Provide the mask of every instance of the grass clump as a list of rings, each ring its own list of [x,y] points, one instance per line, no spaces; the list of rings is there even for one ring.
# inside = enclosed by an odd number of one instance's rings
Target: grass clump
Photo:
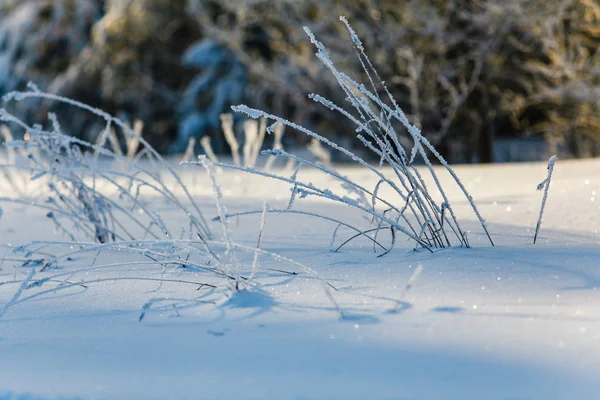
[[[200,295],[172,303],[175,310],[190,304],[215,303],[205,299],[218,289],[241,291],[251,288],[260,274],[275,272],[295,275],[301,272],[324,282],[312,269],[293,260],[261,248],[261,240],[267,213],[262,216],[256,247],[235,242],[225,218],[222,223],[223,238],[216,239],[196,200],[173,166],[143,139],[140,126],[131,128],[121,120],[99,110],[73,100],[41,92],[31,84],[31,91],[11,93],[4,98],[6,102],[40,99],[59,102],[85,110],[104,120],[105,124],[97,143],[90,143],[64,134],[57,117],[49,113],[46,126],[28,124],[5,109],[0,110],[0,120],[23,135],[23,140],[8,139],[6,144],[11,154],[7,163],[0,165],[5,174],[24,173],[40,192],[25,199],[16,190],[14,197],[2,196],[0,202],[18,204],[43,210],[58,232],[67,237],[66,241],[48,240],[35,240],[13,249],[13,253],[23,258],[11,258],[28,274],[22,279],[17,279],[17,268],[13,279],[0,282],[0,286],[17,285],[17,289],[9,301],[0,307],[0,318],[9,308],[35,298],[75,288],[86,289],[95,284],[120,281],[156,282],[158,290],[165,283],[191,286],[203,291]],[[224,215],[225,209],[213,166],[207,158],[204,163],[212,183],[218,215]],[[291,271],[275,270],[260,265],[260,258],[268,258],[290,265]],[[155,297],[143,306],[143,316],[152,304],[162,302]],[[203,279],[185,277],[180,271],[191,271]],[[107,271],[108,275],[92,277],[86,274]],[[120,141],[127,145],[125,153],[116,146]],[[169,210],[169,218],[163,217],[161,210]]]
[[[313,140],[341,154],[360,166],[377,178],[377,184],[371,188],[365,187],[338,173],[331,167],[319,162],[313,162],[289,153],[280,148],[264,151],[264,155],[283,158],[293,161],[297,167],[290,176],[246,166],[212,163],[221,167],[239,170],[288,183],[291,187],[291,195],[288,206],[284,209],[269,209],[268,212],[289,213],[309,215],[329,221],[337,225],[335,232],[344,226],[355,233],[351,238],[364,237],[372,241],[375,247],[381,249],[380,256],[389,252],[396,242],[396,234],[400,233],[414,242],[416,247],[432,251],[453,245],[470,246],[466,233],[461,227],[433,163],[440,163],[464,194],[487,236],[493,245],[485,223],[472,198],[449,165],[415,125],[411,124],[381,79],[366,53],[363,44],[346,19],[341,17],[361,65],[367,83],[363,84],[338,69],[330,57],[326,48],[309,29],[304,29],[317,50],[316,56],[334,76],[345,96],[347,104],[339,105],[317,94],[308,95],[312,100],[340,114],[354,124],[357,137],[367,150],[379,158],[379,166],[372,166],[361,156],[311,130],[275,115],[243,105],[233,107],[234,111],[245,114],[253,119],[265,119],[270,123],[266,130],[270,133],[277,132],[281,126],[286,126],[307,135]],[[294,209],[296,198],[318,197],[353,208],[356,212],[367,215],[372,223],[372,227],[364,228],[320,214],[306,212]],[[344,193],[335,192],[329,187],[317,187],[298,178],[300,168],[312,168],[332,177],[342,185]],[[383,230],[391,232],[391,245],[386,247],[377,240],[378,233]],[[392,189],[393,196],[384,197],[381,193],[383,188]],[[230,214],[223,217],[229,218],[235,215],[259,214],[259,210],[236,214]],[[427,177],[417,168],[419,162],[425,164]],[[434,191],[439,193],[441,201],[434,199]],[[431,188],[426,182],[426,177],[434,184]]]
[[[74,232],[82,233],[85,238],[101,243],[112,241],[141,239],[147,237],[158,239],[173,237],[171,229],[162,219],[160,213],[150,208],[147,201],[141,201],[141,195],[157,196],[178,210],[187,219],[189,232],[207,239],[212,235],[199,206],[172,166],[144,140],[141,135],[122,121],[102,111],[73,100],[41,92],[31,85],[31,91],[10,93],[3,98],[7,102],[43,99],[62,103],[87,111],[104,120],[105,124],[97,143],[93,144],[64,134],[57,118],[53,113],[48,116],[49,127],[28,124],[5,109],[0,110],[0,120],[23,132],[24,140],[13,140],[6,143],[8,147],[18,149],[23,158],[28,161],[28,165],[16,165],[16,161],[4,165],[3,170],[18,168],[29,171],[31,175],[30,180],[44,180],[46,198],[40,196],[24,203],[46,210],[48,218],[54,222],[59,229],[75,240]],[[116,146],[115,130],[120,131],[128,148],[125,156]],[[175,188],[168,187],[162,172],[166,172],[175,183]],[[24,202],[18,197],[0,197],[1,202]],[[181,200],[176,191],[183,192],[185,200]],[[113,151],[106,147],[108,143],[113,143]],[[144,155],[144,162],[135,162]]]

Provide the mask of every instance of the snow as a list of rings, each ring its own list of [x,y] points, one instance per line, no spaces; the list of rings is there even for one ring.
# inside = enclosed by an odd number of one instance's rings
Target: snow
[[[432,253],[411,250],[413,245],[401,236],[392,252],[377,259],[371,243],[357,238],[335,253],[328,248],[336,225],[301,215],[268,214],[260,246],[308,266],[338,290],[331,290],[318,280],[292,266],[262,255],[251,289],[233,294],[221,281],[188,268],[162,267],[121,252],[77,255],[57,270],[36,273],[32,280],[62,274],[57,280],[84,284],[53,292],[56,282],[23,291],[0,319],[0,399],[17,399],[395,399],[562,399],[595,398],[600,388],[600,294],[600,215],[596,198],[600,190],[600,160],[557,161],[536,246],[532,243],[542,195],[535,187],[547,176],[546,163],[458,166],[453,169],[473,197],[497,246],[491,247],[459,187],[446,192],[473,248],[450,248]],[[34,240],[64,240],[42,211],[4,202],[0,230],[0,282],[19,281],[0,285],[0,308],[12,301],[30,272],[11,249]],[[284,209],[289,201],[290,185],[228,169],[216,174],[228,213],[262,209],[266,199],[272,209]],[[217,215],[210,180],[202,168],[182,165],[180,172],[207,217]],[[363,217],[311,195],[294,203],[300,209],[358,223]],[[255,247],[260,227],[260,215],[239,217],[229,223],[233,241]],[[378,183],[367,170],[354,166],[336,166],[338,172],[372,188]],[[334,189],[333,179],[320,173],[301,170],[302,180]],[[159,198],[152,200],[153,209],[171,224],[178,218],[176,210],[162,205]],[[341,228],[337,233],[338,245],[352,234]],[[220,284],[217,290],[182,282]],[[251,254],[235,253],[241,262],[251,263]],[[219,222],[212,222],[211,229],[221,235]],[[451,178],[439,170],[442,184]],[[9,186],[0,179],[0,189],[6,193]]]

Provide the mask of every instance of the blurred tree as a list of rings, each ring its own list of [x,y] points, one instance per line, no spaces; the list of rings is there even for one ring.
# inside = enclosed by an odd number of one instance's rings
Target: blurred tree
[[[513,126],[527,133],[544,133],[554,145],[565,144],[572,155],[579,157],[600,155],[600,3],[593,0],[566,0],[531,4],[523,1],[513,1],[512,7],[502,12],[514,20],[510,35],[494,58],[491,68],[496,79],[495,91],[499,93],[502,112],[510,116]]]
[[[328,135],[344,136],[350,146],[355,131],[347,119],[333,117],[330,111],[310,101],[306,95],[315,91],[342,106],[346,101],[335,80],[318,61],[302,26],[308,26],[328,47],[339,68],[357,79],[365,79],[338,16],[345,15],[363,40],[368,53],[397,102],[450,161],[492,162],[495,136],[545,135],[555,147],[566,146],[574,156],[598,155],[600,148],[600,54],[600,3],[594,0],[129,0],[1,0],[0,5],[0,88],[5,91],[21,87],[29,79],[56,93],[71,96],[114,113],[146,121],[144,134],[162,151],[181,149],[189,136],[220,135],[216,116],[232,103],[243,102],[292,119]],[[97,132],[82,114],[64,114],[63,124],[71,133],[91,139]],[[215,58],[215,62],[199,65],[184,61],[192,53]],[[46,108],[28,104],[22,113],[45,113]]]
[[[104,15],[93,26],[91,39],[87,46],[72,62],[68,70],[57,77],[50,86],[51,91],[67,96],[79,98],[108,112],[123,115],[126,120],[140,119],[145,122],[144,136],[159,150],[166,151],[177,132],[177,107],[181,100],[182,93],[194,74],[181,64],[181,54],[202,35],[196,23],[186,11],[184,0],[107,0]]]

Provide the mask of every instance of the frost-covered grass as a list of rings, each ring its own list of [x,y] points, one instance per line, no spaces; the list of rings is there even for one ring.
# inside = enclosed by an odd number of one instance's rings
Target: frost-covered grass
[[[279,254],[261,249],[260,241],[266,218],[267,203],[258,230],[257,245],[250,246],[232,241],[228,219],[221,218],[220,231],[222,236],[215,239],[194,196],[177,171],[180,167],[164,160],[141,136],[139,130],[132,129],[120,120],[98,110],[68,99],[41,92],[32,86],[31,91],[11,93],[4,98],[8,101],[25,101],[32,98],[56,101],[86,110],[107,121],[97,143],[93,144],[64,134],[55,115],[49,114],[49,129],[39,125],[29,125],[3,109],[0,118],[23,132],[24,140],[7,140],[8,162],[1,166],[11,185],[18,177],[43,189],[40,194],[25,199],[22,195],[0,197],[0,201],[43,210],[47,219],[66,240],[33,240],[13,250],[15,254],[23,256],[22,266],[31,272],[25,280],[12,279],[0,285],[19,285],[14,296],[0,308],[0,317],[11,307],[32,297],[23,296],[27,290],[44,287],[42,294],[59,292],[74,286],[86,287],[93,282],[71,282],[70,277],[85,270],[117,268],[125,264],[145,265],[149,262],[165,271],[170,268],[183,268],[205,274],[211,283],[191,281],[187,283],[214,289],[223,286],[239,291],[249,288],[258,269],[261,256],[275,259],[322,281],[326,286],[334,287],[304,265]],[[205,156],[205,166],[219,217],[226,213],[216,175],[216,170]],[[53,274],[49,272],[63,269],[71,259],[92,255],[90,267]],[[95,263],[100,255],[107,252],[134,255],[134,259],[103,264]],[[127,150],[125,155],[117,148],[118,138],[113,127],[117,127],[126,138]],[[158,201],[175,211],[175,216],[165,217],[154,205]],[[145,277],[120,277],[124,279],[164,282],[169,280]],[[249,253],[252,259],[246,262],[235,253]],[[259,150],[252,150],[245,158],[256,156]],[[40,278],[36,276],[44,271],[51,274]],[[144,312],[154,301],[144,304]],[[22,160],[18,165],[16,151]],[[49,283],[58,284],[46,290]],[[67,245],[71,250],[60,251]],[[114,150],[106,149],[109,143]],[[184,158],[193,158],[189,153]]]
[[[346,95],[348,105],[340,106],[317,94],[311,94],[310,98],[353,122],[356,126],[357,136],[368,151],[379,159],[379,168],[372,165],[354,152],[335,143],[313,131],[280,117],[242,105],[232,109],[253,118],[274,122],[266,129],[271,133],[276,131],[277,127],[283,125],[303,133],[311,138],[313,153],[324,153],[321,143],[346,157],[378,179],[373,187],[364,187],[340,174],[326,164],[307,160],[277,148],[263,153],[272,157],[283,157],[295,163],[296,168],[290,176],[255,169],[248,165],[241,167],[238,162],[231,166],[221,163],[217,165],[264,176],[288,183],[291,187],[291,195],[287,208],[271,211],[281,213],[297,213],[293,206],[297,198],[319,197],[351,207],[355,213],[363,214],[371,219],[371,226],[364,229],[320,214],[309,215],[335,223],[334,238],[340,228],[347,228],[353,231],[350,240],[360,236],[369,237],[369,233],[375,233],[374,245],[382,249],[381,255],[387,254],[395,244],[397,232],[412,239],[416,246],[430,251],[451,246],[452,242],[466,247],[470,246],[467,234],[461,227],[430,157],[442,165],[465,195],[489,240],[494,245],[483,219],[470,195],[453,170],[422,134],[417,127],[410,123],[380,78],[367,55],[363,44],[346,20],[342,18],[363,69],[367,84],[360,83],[345,72],[339,71],[329,56],[325,46],[305,27],[307,33],[317,50],[316,56],[333,75]],[[301,168],[315,169],[333,178],[341,187],[341,192],[330,185],[321,188],[298,179],[298,173]],[[427,187],[424,178],[416,167],[417,161],[425,164],[433,183]],[[391,231],[391,244],[386,247],[377,240],[379,231]],[[392,189],[393,196],[383,197],[381,193],[384,187]],[[380,168],[385,164],[391,168],[391,174],[385,175]],[[433,190],[442,195],[442,201],[438,202],[434,199]]]
[[[48,197],[41,203],[30,204],[48,210],[47,217],[51,219],[59,229],[75,240],[75,236],[63,225],[62,220],[71,222],[75,231],[101,243],[118,240],[131,240],[148,236],[156,238],[172,237],[170,229],[160,216],[139,199],[144,191],[157,193],[178,208],[189,220],[188,234],[196,234],[209,239],[210,234],[202,213],[188,190],[175,171],[141,136],[119,119],[81,103],[68,99],[40,92],[32,85],[31,91],[10,93],[4,98],[6,102],[33,99],[43,99],[64,103],[86,110],[104,120],[106,124],[99,136],[98,144],[92,144],[64,134],[55,115],[48,116],[50,126],[46,128],[39,124],[31,125],[19,119],[5,109],[1,110],[0,120],[19,129],[25,139],[7,142],[7,146],[18,149],[29,165],[19,167],[31,173],[29,180],[33,181],[44,178]],[[114,131],[113,127],[119,128],[124,136],[133,137],[142,145],[142,151],[154,165],[144,166],[127,157],[107,149],[103,146]],[[164,184],[164,178],[160,175],[166,172],[175,180],[175,189]],[[141,232],[135,233],[125,228],[125,221],[131,221]],[[17,165],[9,159],[9,163],[2,166],[4,171],[14,169]],[[175,194],[176,189],[182,191],[187,204]],[[21,201],[6,196],[1,201]],[[99,185],[105,186],[100,190]]]
[[[365,52],[362,44],[346,20],[342,18],[352,40],[371,87],[372,92],[335,68],[324,47],[307,28],[307,33],[318,50],[317,56],[337,79],[356,115],[317,95],[312,98],[356,122],[359,137],[367,148],[380,157],[380,168],[371,165],[359,156],[315,133],[283,119],[243,106],[233,108],[261,121],[248,120],[244,122],[243,165],[231,115],[222,115],[222,130],[232,150],[234,165],[220,164],[206,137],[200,141],[207,155],[198,164],[204,166],[210,178],[222,234],[221,241],[213,242],[207,222],[187,187],[176,172],[143,138],[141,128],[133,129],[119,119],[79,102],[39,91],[33,84],[27,92],[12,92],[3,98],[7,103],[34,100],[54,101],[87,111],[104,120],[105,125],[95,144],[65,135],[55,114],[48,114],[48,127],[28,124],[5,109],[1,110],[0,119],[23,133],[24,140],[11,140],[6,144],[12,149],[17,149],[30,164],[23,168],[31,173],[30,181],[43,179],[44,195],[25,200],[21,196],[0,198],[4,201],[41,208],[59,231],[68,238],[77,251],[52,257],[36,258],[30,276],[3,310],[15,303],[27,288],[44,284],[45,280],[30,282],[39,265],[41,271],[59,267],[64,260],[79,252],[126,251],[148,259],[164,268],[175,265],[211,272],[224,279],[233,281],[235,290],[242,290],[248,287],[258,268],[262,233],[268,212],[293,213],[332,222],[336,225],[331,243],[335,244],[338,231],[349,229],[353,236],[337,245],[337,251],[359,237],[369,239],[381,257],[395,247],[397,231],[415,241],[416,245],[430,251],[451,246],[449,231],[456,236],[458,244],[469,247],[468,235],[461,228],[448,198],[428,157],[429,151],[441,162],[463,192],[492,244],[487,228],[472,199],[454,172],[414,126],[410,124],[378,76]],[[227,214],[216,175],[222,166],[247,172],[292,184],[292,194],[285,209],[272,208],[265,202],[261,211],[246,211],[235,214]],[[312,152],[327,160],[321,142],[348,156],[378,179],[372,190],[355,182],[322,163],[309,161],[282,150],[281,138],[285,124],[312,136]],[[370,218],[370,227],[364,228],[321,213],[296,210],[296,198],[319,197],[343,204]],[[230,218],[255,213],[262,214],[257,244],[253,249],[235,244],[231,238]],[[336,179],[349,195],[337,194],[328,187],[318,187],[297,178],[304,165]],[[175,227],[156,210],[146,198],[155,194],[179,210],[188,221]],[[267,129],[275,133],[274,149],[264,153],[271,157],[262,171],[255,168]],[[443,202],[437,202],[414,163],[417,155],[421,156]],[[297,164],[291,176],[271,172],[273,157],[283,157]],[[66,242],[32,242],[17,249],[29,259],[40,251]],[[254,253],[248,274],[236,255],[235,249]],[[404,149],[395,122],[399,122],[413,140],[412,149]],[[276,254],[271,255],[317,277],[310,268]],[[176,184],[173,190],[166,184],[161,170],[167,171]],[[390,230],[390,245],[381,245],[380,232]],[[17,168],[14,154],[3,167],[4,172]],[[193,158],[193,142],[189,141],[184,161]],[[387,105],[379,96],[377,85],[390,97]],[[394,176],[385,175],[381,168],[385,162],[391,168]],[[124,155],[116,129],[120,131],[127,148]],[[384,188],[392,189],[395,199],[383,197]],[[81,237],[100,245],[90,247]],[[224,246],[224,254],[218,255],[219,244]],[[267,120],[275,121],[268,129]],[[139,162],[143,155],[148,163]],[[183,200],[175,193],[181,190]]]

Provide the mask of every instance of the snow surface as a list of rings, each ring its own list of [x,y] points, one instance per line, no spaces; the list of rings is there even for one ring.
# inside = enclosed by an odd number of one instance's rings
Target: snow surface
[[[369,242],[356,239],[336,253],[329,251],[333,224],[297,215],[268,215],[261,246],[309,266],[339,290],[329,292],[336,306],[320,281],[304,273],[292,275],[266,269],[296,270],[290,266],[262,256],[252,290],[231,295],[226,288],[211,290],[184,283],[134,280],[151,277],[215,283],[215,279],[194,271],[132,262],[127,265],[92,269],[87,267],[126,260],[132,255],[117,252],[76,257],[58,271],[42,272],[37,278],[66,271],[73,273],[61,279],[88,283],[22,300],[33,294],[27,291],[0,317],[0,399],[491,399],[594,399],[600,392],[600,234],[600,160],[557,161],[537,245],[532,244],[542,194],[535,189],[546,177],[546,163],[458,166],[454,169],[473,196],[497,245],[491,248],[459,190],[447,192],[464,228],[470,231],[471,249],[455,248],[430,253],[412,250],[412,244],[401,238],[393,252],[377,259]],[[28,272],[11,249],[33,240],[63,240],[41,211],[6,203],[0,225],[0,283],[25,279]],[[261,210],[264,199],[273,207],[286,207],[290,188],[262,178],[224,170],[218,176],[229,211]],[[181,171],[208,217],[216,214],[209,181],[202,169],[186,166]],[[359,223],[363,217],[346,207],[310,199],[297,201],[301,208]],[[256,244],[260,217],[250,216],[232,220],[233,239],[251,246]],[[339,171],[373,188],[370,175],[357,167],[337,166]],[[19,288],[19,283],[0,285],[0,307],[9,302]],[[312,172],[305,172],[302,179],[325,186],[334,180]],[[165,221],[176,221],[176,212],[152,200]],[[424,268],[408,292],[404,288],[417,266]],[[155,299],[140,321],[142,306]],[[338,232],[338,242],[351,234]],[[213,232],[219,232],[220,224],[213,222]]]

